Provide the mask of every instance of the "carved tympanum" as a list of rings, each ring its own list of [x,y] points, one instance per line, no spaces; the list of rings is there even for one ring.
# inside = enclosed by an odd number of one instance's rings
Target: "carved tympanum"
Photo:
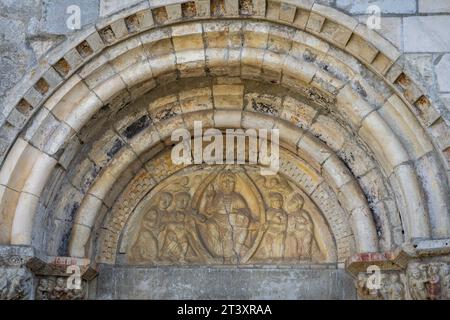
[[[331,236],[325,223],[317,209],[305,194],[297,187],[280,175],[262,177],[256,168],[229,167],[217,167],[195,168],[175,175],[162,182],[143,199],[137,207],[129,225],[129,235],[127,249],[127,258],[130,263],[163,264],[244,264],[267,263],[297,263],[303,261],[324,261],[326,257],[325,249],[331,247],[324,245],[323,236],[330,241]],[[311,214],[312,210],[319,221],[315,220]]]

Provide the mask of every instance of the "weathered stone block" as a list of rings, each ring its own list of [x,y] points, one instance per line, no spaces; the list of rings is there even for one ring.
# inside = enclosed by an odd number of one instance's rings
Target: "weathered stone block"
[[[283,102],[283,111],[282,109],[281,117],[299,127],[305,130],[307,130],[311,124],[317,112],[316,110],[308,105],[290,97],[286,97]]]
[[[440,91],[444,91],[449,92],[450,90],[450,73],[447,71],[450,70],[450,54],[444,54],[435,65],[435,70]]]
[[[346,47],[347,51],[348,50],[360,58],[369,63],[371,63],[374,59],[378,52],[377,48],[376,48],[372,45],[360,37],[354,34],[350,39]]]
[[[446,31],[450,29],[450,16],[444,15],[437,16],[412,16],[403,18],[404,46],[404,52],[446,52],[450,51],[450,33]],[[435,36],[430,37],[430,33]],[[421,41],[417,41],[417,39],[421,39]]]
[[[286,22],[291,23],[293,22],[296,14],[296,7],[293,5],[286,3],[281,3],[280,8],[279,15],[279,19]]]
[[[347,138],[348,134],[343,128],[330,118],[322,115],[319,116],[314,122],[311,126],[310,132],[321,140],[325,142],[330,148],[336,151],[341,149],[345,142]]]
[[[224,0],[225,12],[227,16],[238,16],[239,14],[239,1],[237,0]]]
[[[353,179],[350,172],[337,156],[333,155],[328,157],[326,161],[324,162],[322,167],[323,171],[323,175],[333,189],[338,193],[340,188],[345,184],[349,182]]]
[[[418,5],[419,13],[450,13],[450,1],[448,0],[442,0],[438,1],[430,0],[418,0]]]
[[[366,150],[356,142],[353,140],[347,140],[344,144],[342,148],[336,153],[344,162],[349,168],[352,173],[356,178],[363,175],[376,166],[376,164],[368,154]]]
[[[381,9],[381,13],[411,14],[416,12],[416,0],[380,0],[376,1],[366,0],[357,1],[347,0],[337,0],[336,5],[337,7],[345,10],[352,14],[363,14],[367,13],[367,10],[370,5],[377,5]]]
[[[73,28],[73,18],[79,11],[80,21],[81,23],[79,29],[88,24],[95,22],[99,14],[99,2],[105,2],[105,0],[49,0],[44,2],[45,9],[42,10],[45,14],[43,18],[43,28],[46,32],[54,34],[70,34],[77,30]],[[78,6],[73,8],[70,6]]]
[[[215,127],[220,128],[240,128],[241,126],[241,122],[242,114],[240,110],[214,110],[214,119]]]
[[[197,16],[202,17],[209,17],[211,13],[210,5],[210,1],[208,0],[195,0],[196,12]]]
[[[202,110],[211,109],[213,108],[211,88],[207,87],[208,88],[202,88],[194,89],[187,91],[180,92],[179,97],[180,101],[180,105],[183,113],[192,112]]]
[[[383,107],[379,111],[380,113],[400,139],[403,141],[403,144],[407,149],[414,159],[418,159],[425,154],[431,151],[433,147],[431,143],[424,134],[424,130],[417,121],[409,109],[397,95],[393,95]]]
[[[137,3],[141,2],[141,0],[133,0],[127,1],[125,4],[123,1],[119,0],[99,0],[100,2],[99,9],[100,7],[99,13],[101,17],[104,17],[121,10],[125,8],[133,5]]]
[[[243,106],[243,102],[244,86],[242,85],[213,85],[214,109],[241,109],[242,111]]]
[[[323,5],[315,2],[311,9],[312,12],[317,13],[323,16],[328,20],[333,21],[339,25],[351,31],[353,31],[357,24],[358,23],[356,19],[345,14],[340,11],[333,8],[329,6]]]
[[[382,167],[386,173],[391,173],[394,167],[409,160],[409,156],[408,155],[395,134],[376,111],[374,111],[365,118],[359,131],[360,136],[370,145],[372,150],[375,154]]]
[[[293,23],[294,26],[301,29],[305,29],[307,23],[309,18],[309,11],[302,10],[298,8],[297,8]]]
[[[182,18],[182,15],[181,4],[176,4],[172,5],[169,5],[165,7],[167,14],[168,20],[171,21],[177,20]]]
[[[258,48],[265,49],[267,45],[268,35],[269,31],[269,27],[267,25],[260,23],[250,23],[245,25],[243,29],[244,39],[244,47]]]
[[[131,268],[123,267],[114,269],[115,282],[117,286],[112,298],[119,299],[182,299],[186,298],[203,299],[300,299],[351,299],[356,297],[353,281],[343,270],[333,269],[303,269],[289,268],[285,269],[271,268],[258,269],[232,268],[173,268],[169,269],[161,268]],[[96,291],[101,296],[108,296],[105,291]],[[158,288],[158,290],[151,290],[147,288]],[[299,286],[298,281],[304,284]],[[244,290],[235,290],[239,287]],[[215,279],[223,279],[219,282]],[[203,289],[208,287],[207,292]],[[224,288],[223,283],[227,284]]]
[[[320,33],[320,32],[325,21],[325,17],[322,16],[318,14],[311,12],[311,13],[309,16],[309,18],[306,27],[307,30],[310,30],[316,33]]]

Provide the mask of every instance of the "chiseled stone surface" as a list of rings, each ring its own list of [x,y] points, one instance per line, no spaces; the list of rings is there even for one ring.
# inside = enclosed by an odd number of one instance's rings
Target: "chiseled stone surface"
[[[103,266],[99,274],[97,289],[97,298],[102,299],[356,299],[356,293],[352,278],[347,275],[344,270],[332,268],[328,269],[320,265],[316,270],[313,266],[304,269],[298,268],[263,268],[251,269],[243,268],[237,269],[232,267],[222,268],[148,268],[114,267]],[[99,285],[107,279],[113,279],[114,286]]]
[[[388,40],[399,49],[401,50],[403,45],[402,36],[402,17],[395,17],[381,16],[380,21],[380,29],[374,29],[374,31],[378,33],[384,37]],[[367,25],[368,20],[370,23],[370,16],[366,15],[362,15],[357,17],[360,22]]]
[[[435,67],[439,90],[445,92],[450,92],[450,73],[448,72],[450,69],[450,53],[447,53],[440,57],[439,61],[435,64]]]
[[[433,0],[418,0],[418,7],[419,13],[450,13],[450,0],[441,0],[437,1]]]
[[[411,16],[403,18],[403,31],[404,35],[403,40],[403,47],[405,52],[450,52],[450,34],[446,31],[450,29],[450,15],[437,15],[435,16]]]
[[[97,1],[92,1],[98,8],[99,6],[99,14],[102,18],[103,17],[107,16],[120,10],[131,6],[140,2],[142,2],[142,0],[130,0],[125,2],[120,0],[95,0]]]
[[[72,33],[75,31],[69,28],[72,22],[71,16],[75,11],[69,10],[71,6],[77,6],[80,11],[80,27],[82,27],[95,22],[99,14],[99,0],[49,0],[45,2],[45,7],[43,21],[43,31],[52,34],[67,34]]]
[[[28,26],[27,21],[35,21],[36,23],[41,19],[40,4],[40,0],[31,0],[27,1],[4,1],[0,2],[0,12],[2,12],[0,19],[1,39],[1,49],[0,68],[2,76],[0,83],[0,97],[9,89],[20,80],[25,73],[27,66],[31,65],[34,58],[34,53],[26,44],[26,34]]]
[[[356,14],[367,13],[367,8],[371,5],[376,5],[380,8],[382,13],[407,14],[411,14],[416,12],[416,0],[375,0],[377,1],[369,0],[362,0],[358,1],[348,0],[336,0],[336,6],[347,11],[352,14]]]

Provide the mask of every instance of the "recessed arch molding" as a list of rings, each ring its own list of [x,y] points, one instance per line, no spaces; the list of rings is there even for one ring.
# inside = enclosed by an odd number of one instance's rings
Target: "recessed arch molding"
[[[7,275],[20,280],[28,294],[17,298],[48,298],[43,287],[65,279],[67,266],[77,266],[82,276],[82,287],[67,294],[69,299],[118,297],[107,293],[111,273],[138,278],[137,269],[144,268],[156,284],[163,273],[191,272],[199,278],[205,265],[215,274],[221,267],[229,271],[225,277],[245,277],[245,269],[276,281],[289,278],[295,281],[314,275],[330,284],[329,298],[375,297],[365,286],[367,266],[380,267],[386,292],[380,289],[375,298],[430,299],[431,292],[415,292],[414,286],[427,274],[448,277],[447,259],[450,246],[449,151],[444,140],[449,140],[447,120],[441,115],[422,84],[415,83],[401,64],[401,52],[387,40],[343,12],[313,1],[219,0],[198,0],[153,7],[146,0],[100,20],[95,25],[77,32],[49,52],[4,99],[2,129],[13,132],[1,157],[0,185],[0,262]],[[170,135],[179,128],[191,133],[190,143],[208,144],[195,134],[194,123],[202,122],[202,134],[212,129],[222,133],[254,129],[279,130],[279,172],[270,178],[256,174],[264,164],[174,164],[170,156],[175,144]],[[443,288],[438,298],[449,298]],[[267,275],[264,268],[276,271]],[[119,297],[134,297],[124,292]]]

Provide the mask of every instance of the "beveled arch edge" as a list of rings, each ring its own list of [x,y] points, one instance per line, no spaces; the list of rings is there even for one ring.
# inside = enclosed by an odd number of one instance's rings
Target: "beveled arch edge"
[[[9,115],[22,99],[29,101],[34,110],[37,110],[62,82],[105,48],[139,33],[156,27],[191,21],[215,18],[205,8],[209,8],[209,2],[204,0],[204,9],[198,10],[198,15],[192,17],[176,16],[162,23],[154,21],[154,11],[168,6],[156,7],[151,7],[148,1],[143,1],[137,4],[102,19],[94,26],[81,31],[73,35],[62,44],[53,49],[43,57],[37,67],[25,75],[24,79],[10,91],[5,100],[3,111],[2,125],[4,125]],[[263,19],[303,29],[345,50],[382,77],[392,88],[395,83],[400,97],[417,116],[423,114],[426,109],[414,109],[411,104],[428,104],[427,108],[435,108],[429,102],[420,85],[413,83],[400,64],[396,63],[401,53],[388,41],[381,36],[353,18],[333,8],[318,4],[308,0],[290,0],[286,2],[276,1],[288,6],[293,10],[293,16],[288,18],[279,14],[268,14],[265,0],[255,0],[258,8],[253,15],[249,14],[241,15],[234,10],[216,18],[237,18],[241,16],[246,19]],[[366,58],[359,56],[354,50],[346,48],[348,43],[339,43],[332,37],[321,34],[321,29],[324,23],[329,20],[345,30],[350,30],[347,41],[353,36],[361,38],[367,46],[378,50],[377,56],[370,61]],[[93,54],[85,58],[77,57],[77,63],[67,75],[62,78],[55,70],[54,66],[62,57],[70,55],[77,55],[75,47],[84,41],[95,44]],[[104,44],[98,32],[108,27],[122,31],[121,35],[111,43]],[[31,86],[27,86],[28,82],[36,83],[42,78],[51,80],[49,91],[41,95]],[[141,25],[131,33],[126,32],[125,17],[140,16]],[[370,64],[376,64],[378,54],[390,58],[389,67],[380,71]],[[439,113],[436,109],[431,115],[432,121],[419,117],[422,126],[426,127],[438,121]],[[307,20],[301,25],[295,23],[294,19],[299,12],[307,14]],[[311,12],[314,18],[321,21],[318,28],[308,27]],[[183,0],[169,6],[178,6],[187,1]],[[22,129],[25,123],[18,127]],[[440,134],[436,130],[434,134]],[[195,3],[200,6],[200,2]]]

